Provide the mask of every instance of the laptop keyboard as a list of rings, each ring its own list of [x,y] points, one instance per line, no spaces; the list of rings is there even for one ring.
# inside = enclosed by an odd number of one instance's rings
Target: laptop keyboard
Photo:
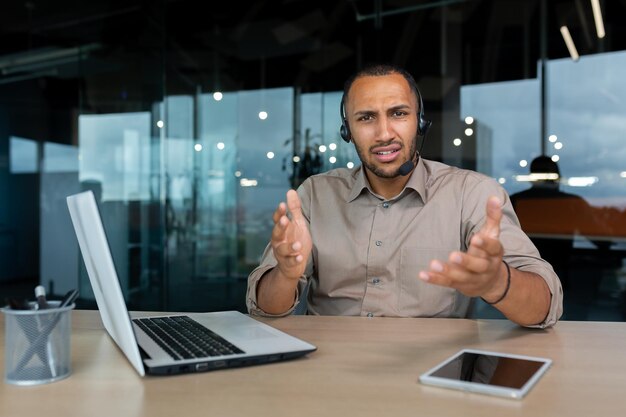
[[[210,330],[187,316],[174,316],[170,317],[142,318],[132,320],[174,359],[179,360],[246,353]]]

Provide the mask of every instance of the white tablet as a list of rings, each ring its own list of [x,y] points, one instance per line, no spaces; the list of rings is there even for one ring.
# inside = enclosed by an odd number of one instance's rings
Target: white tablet
[[[419,381],[424,384],[450,388],[517,399],[524,397],[533,386],[552,364],[551,359],[469,349],[464,349],[420,376]]]

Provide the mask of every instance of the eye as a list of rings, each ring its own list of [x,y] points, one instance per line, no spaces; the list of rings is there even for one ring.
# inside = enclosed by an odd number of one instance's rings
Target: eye
[[[361,116],[356,120],[359,121],[369,121],[373,119],[373,116],[370,114],[365,114]]]
[[[393,112],[393,116],[396,117],[403,117],[407,116],[408,113],[405,111],[401,110],[397,110]]]

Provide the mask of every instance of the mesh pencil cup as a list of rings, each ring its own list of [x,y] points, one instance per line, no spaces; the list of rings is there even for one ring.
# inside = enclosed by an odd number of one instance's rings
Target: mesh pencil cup
[[[64,307],[59,307],[60,301],[48,301],[50,308],[38,310],[19,310],[7,308],[1,309],[5,316],[5,382],[17,385],[37,385],[56,381],[70,376],[71,350],[70,336],[71,332],[71,314],[74,304]]]

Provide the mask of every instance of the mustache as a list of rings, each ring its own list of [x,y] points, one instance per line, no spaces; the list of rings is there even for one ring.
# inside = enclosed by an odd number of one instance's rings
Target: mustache
[[[391,140],[387,142],[381,142],[371,146],[369,149],[370,152],[374,152],[375,149],[388,146],[395,144],[400,146],[400,149],[404,148],[404,146],[403,142],[396,140]]]

